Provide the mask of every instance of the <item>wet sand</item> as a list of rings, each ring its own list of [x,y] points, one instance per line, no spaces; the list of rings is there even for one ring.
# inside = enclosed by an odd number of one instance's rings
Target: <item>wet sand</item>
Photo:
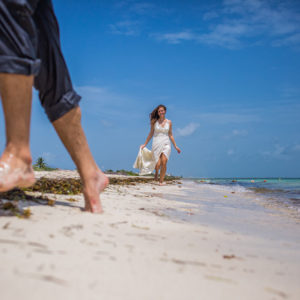
[[[300,291],[299,283],[300,273],[300,239],[294,238],[299,230],[299,224],[295,223],[289,230],[295,229],[295,234],[283,239],[274,235],[267,237],[258,233],[256,221],[265,226],[277,228],[276,219],[273,214],[249,209],[245,215],[245,207],[234,206],[234,211],[224,208],[218,211],[216,207],[225,199],[223,194],[210,192],[209,199],[216,204],[205,211],[205,220],[201,222],[192,222],[188,221],[196,214],[201,215],[201,209],[191,201],[178,201],[190,194],[191,186],[183,181],[182,185],[177,183],[164,186],[159,186],[153,182],[132,184],[118,184],[110,185],[101,196],[105,214],[98,215],[82,212],[83,202],[82,194],[74,195],[59,195],[43,194],[56,201],[53,203],[19,200],[17,204],[24,208],[30,208],[31,216],[27,219],[10,216],[0,216],[0,279],[1,299],[130,299],[295,299],[299,299]],[[39,177],[45,176],[56,178],[78,178],[76,172],[70,171],[38,172]],[[234,219],[234,229],[220,225],[219,219],[229,219],[239,215],[243,217]],[[248,231],[239,230],[248,215]],[[208,202],[207,193],[203,192],[199,197],[199,201]]]

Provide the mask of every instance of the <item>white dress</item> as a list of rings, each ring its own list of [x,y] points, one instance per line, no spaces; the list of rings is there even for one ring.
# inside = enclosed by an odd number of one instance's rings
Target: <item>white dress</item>
[[[151,174],[155,168],[155,166],[160,157],[162,153],[169,159],[171,151],[171,144],[169,136],[170,122],[167,120],[163,128],[157,120],[154,126],[154,130],[152,146],[152,151],[146,148],[140,149],[133,165],[133,167],[140,170],[139,173],[141,175]]]
[[[133,165],[133,168],[139,169],[139,175],[145,175],[150,174],[152,173],[154,169],[156,164],[154,159],[152,151],[151,151],[146,147],[142,149],[140,148],[137,156],[135,161]]]
[[[168,119],[162,127],[157,120],[154,125],[154,130],[152,146],[152,150],[153,156],[156,164],[159,159],[162,153],[167,157],[168,161],[171,153],[171,144],[169,136],[170,122]]]

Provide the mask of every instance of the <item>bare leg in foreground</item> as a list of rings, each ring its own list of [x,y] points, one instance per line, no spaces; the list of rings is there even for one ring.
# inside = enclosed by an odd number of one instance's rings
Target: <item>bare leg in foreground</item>
[[[166,156],[162,153],[160,158],[161,162],[160,177],[159,185],[164,185],[164,180],[167,168],[167,162],[168,160]]]
[[[98,167],[91,153],[83,130],[81,124],[81,111],[79,107],[76,107],[57,120],[52,123],[56,131],[72,158],[77,167],[83,183],[83,190],[85,201],[85,210],[96,213],[102,213],[102,208],[99,195],[105,188],[108,185],[109,181],[107,177]]]
[[[0,192],[7,191],[15,187],[24,187],[33,185],[35,181],[29,144],[30,121],[32,94],[33,76],[28,76],[12,74],[6,74],[0,73],[0,91],[5,118],[6,132],[6,147],[0,159]],[[78,107],[73,109],[62,117],[53,123],[56,130],[70,154],[78,169],[83,182],[85,202],[85,210],[99,213],[103,210],[100,203],[99,194],[108,185],[108,179],[97,166],[91,154],[83,131],[81,125],[81,115],[80,108]]]
[[[7,191],[15,187],[27,187],[33,185],[35,181],[34,174],[32,167],[32,161],[29,144],[30,123],[32,94],[33,76],[29,76],[12,74],[0,73],[0,92],[5,119],[6,135],[6,147],[0,159],[0,192]]]

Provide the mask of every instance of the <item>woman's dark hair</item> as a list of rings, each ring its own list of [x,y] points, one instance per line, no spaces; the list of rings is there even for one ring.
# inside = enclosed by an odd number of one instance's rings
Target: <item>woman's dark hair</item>
[[[167,109],[165,105],[160,104],[160,105],[157,106],[150,114],[150,121],[151,123],[157,121],[159,118],[158,112],[159,108],[163,107],[162,108],[166,111],[167,111]]]

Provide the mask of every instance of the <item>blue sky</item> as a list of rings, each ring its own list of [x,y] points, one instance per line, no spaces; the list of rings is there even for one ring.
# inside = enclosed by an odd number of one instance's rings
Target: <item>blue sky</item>
[[[300,177],[300,1],[237,0],[213,1],[138,1],[134,0],[114,1],[54,1],[54,6],[60,26],[62,47],[75,88],[82,96],[83,124],[93,153],[100,167],[104,169],[131,169],[140,145],[144,143],[149,131],[148,115],[154,107],[162,103],[168,107],[167,116],[173,123],[175,139],[182,152],[179,156],[173,148],[167,171],[176,175],[199,177]],[[33,104],[31,143],[33,158],[43,156],[51,166],[70,169],[74,166],[53,130],[44,113],[35,94]],[[4,148],[4,123],[0,122],[0,147]]]

